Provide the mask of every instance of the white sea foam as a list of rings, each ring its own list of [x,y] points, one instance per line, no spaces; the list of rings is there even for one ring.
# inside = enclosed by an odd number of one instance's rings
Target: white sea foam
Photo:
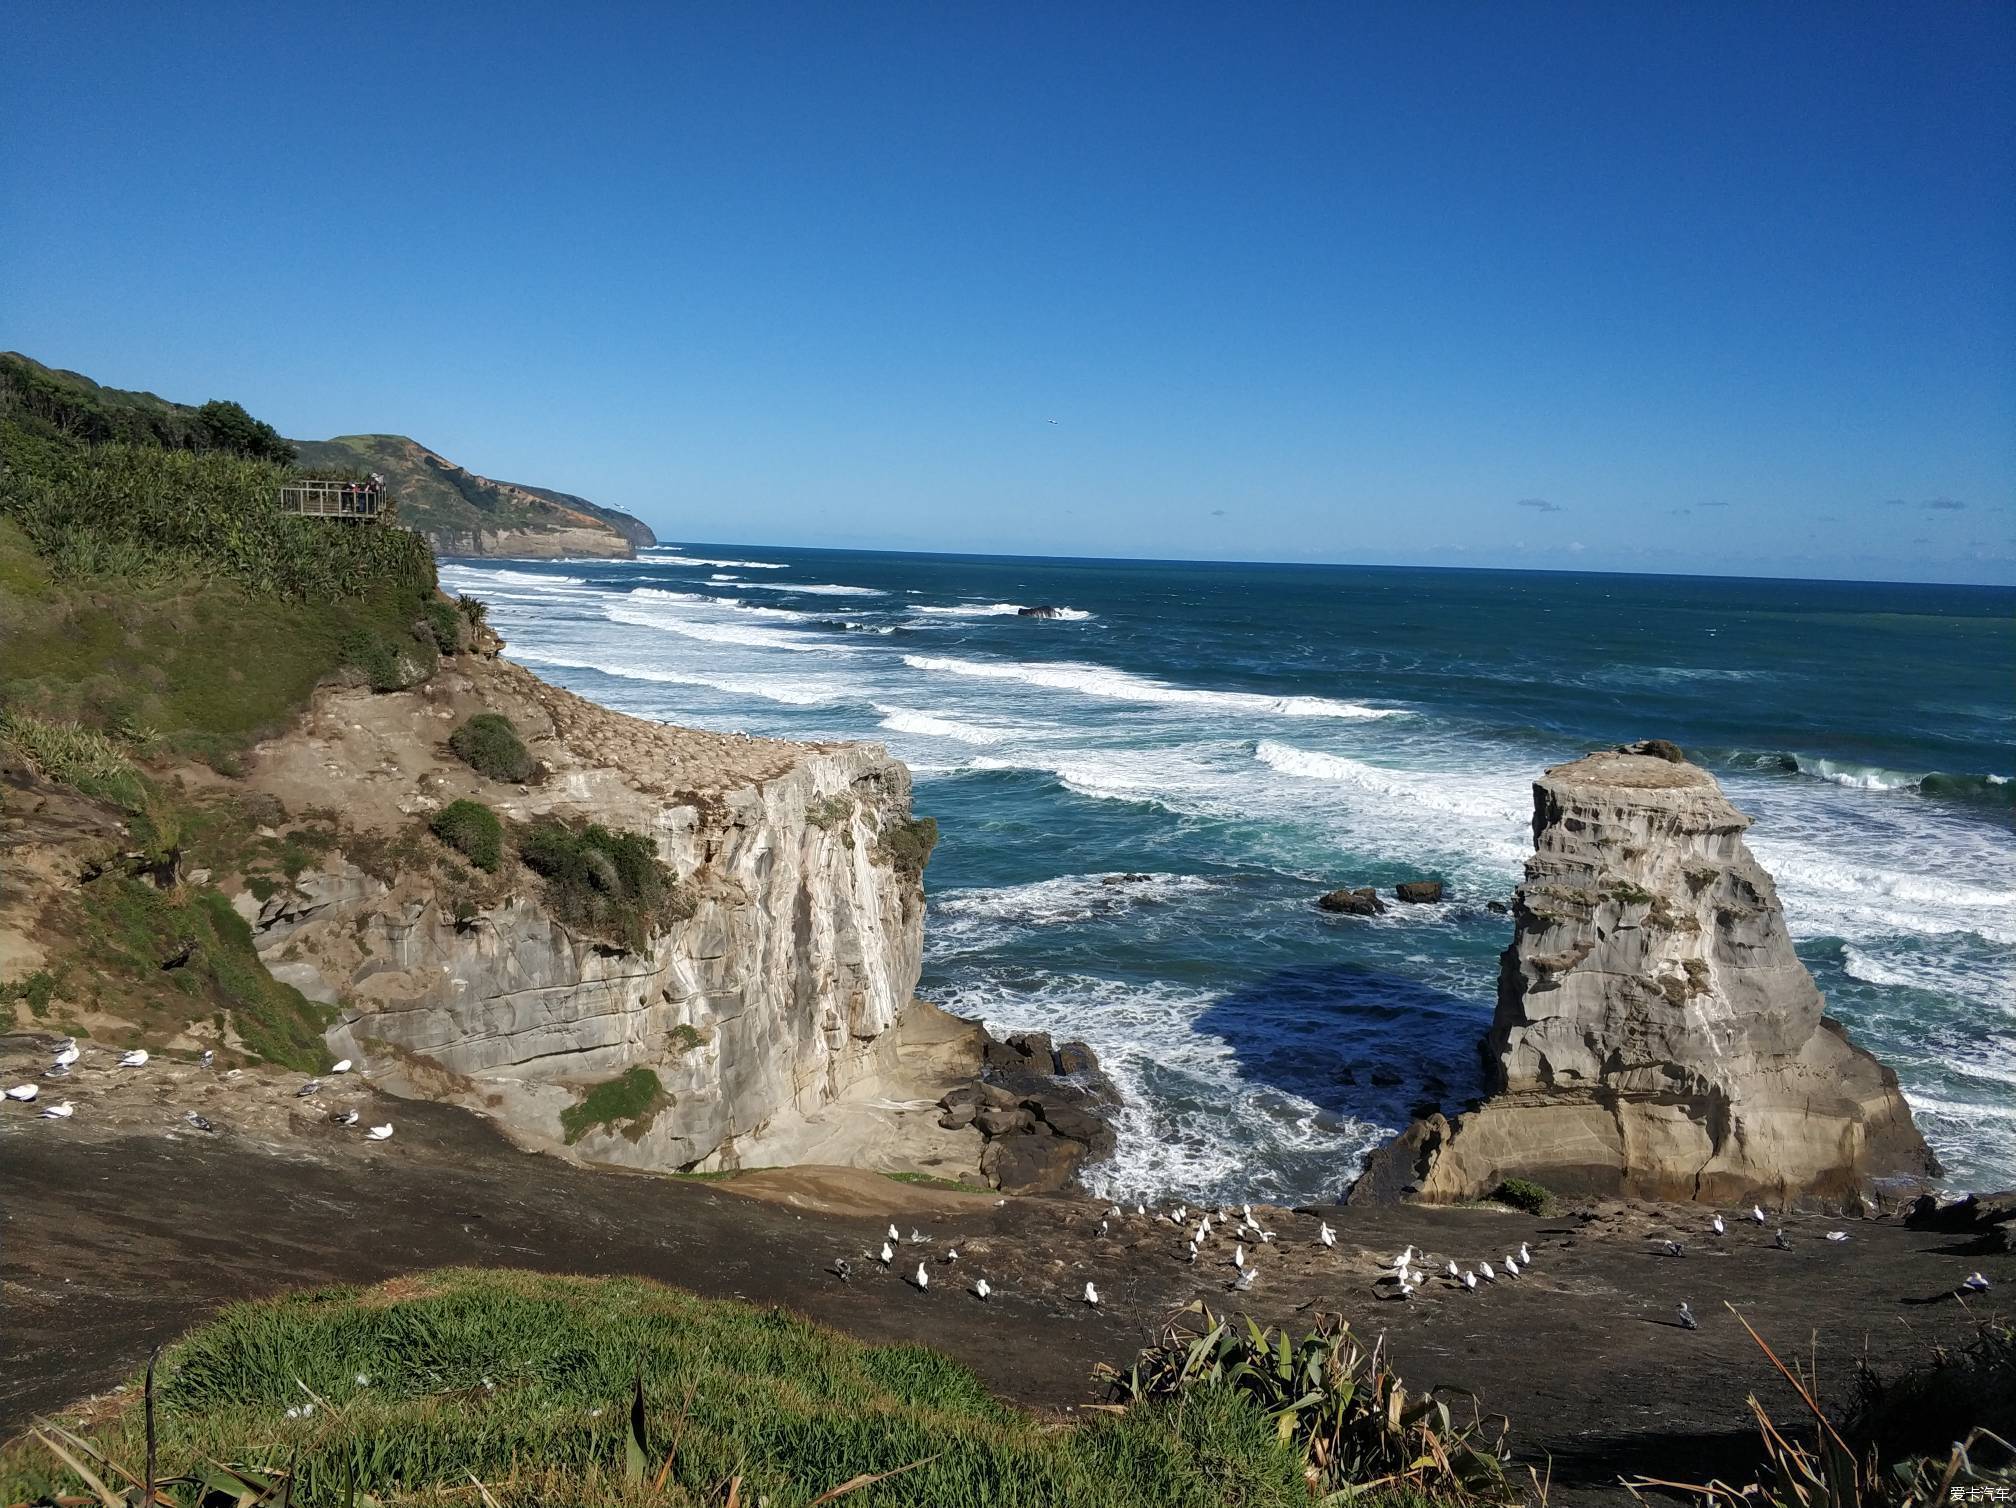
[[[654,562],[659,563],[727,568],[783,570],[789,568],[788,564],[745,560],[714,559],[681,555],[660,555],[653,556]]]
[[[710,574],[708,579],[713,582],[734,582],[740,580],[740,576],[730,573],[715,572]]]
[[[772,676],[730,676],[672,670],[557,655],[511,647],[508,657],[526,664],[588,670],[628,680],[653,683],[701,687],[732,695],[747,695],[791,706],[831,706],[846,699],[827,681],[794,680]]]
[[[969,617],[1016,616],[1027,610],[1024,605],[1012,603],[992,603],[988,604],[966,604],[917,607],[918,612],[931,615]],[[1067,607],[1059,607],[1051,610],[1050,616],[1058,620],[1083,621],[1092,618],[1093,614],[1085,610]]]
[[[714,621],[677,613],[655,603],[618,600],[605,605],[605,614],[612,622],[662,631],[705,642],[808,653],[847,653],[843,646],[790,632],[737,623]]]
[[[1221,883],[1207,876],[1170,873],[1128,874],[1071,874],[1012,886],[959,890],[941,895],[932,901],[929,924],[935,950],[971,948],[978,942],[1008,941],[1018,928],[1077,925],[1098,918],[1125,914],[1145,904],[1168,904],[1208,892]]]
[[[1184,687],[1104,666],[1080,662],[1039,662],[985,661],[911,654],[903,659],[911,668],[972,678],[1014,682],[1090,696],[1152,704],[1187,705],[1220,712],[1254,715],[1372,719],[1400,716],[1399,709],[1383,709],[1316,696],[1271,697],[1263,694]]]
[[[770,582],[743,582],[741,587],[746,590],[759,590],[829,596],[869,597],[886,595],[881,589],[839,584],[821,584]]]
[[[569,575],[558,575],[494,567],[475,567],[463,565],[449,565],[441,568],[442,576],[468,579],[474,581],[490,581],[540,587],[579,587],[586,584],[585,578]]]
[[[986,745],[996,744],[1014,735],[1015,730],[974,723],[939,714],[913,711],[902,708],[877,704],[874,710],[882,716],[880,726],[893,731],[923,736],[945,738],[969,744]]]

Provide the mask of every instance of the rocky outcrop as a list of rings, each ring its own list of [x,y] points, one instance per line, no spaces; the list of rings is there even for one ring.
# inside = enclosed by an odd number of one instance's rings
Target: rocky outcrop
[[[1368,886],[1354,889],[1341,888],[1320,896],[1316,903],[1319,910],[1334,914],[1372,916],[1382,914],[1386,908],[1374,888]]]
[[[1667,745],[1596,754],[1550,770],[1535,786],[1534,853],[1514,902],[1515,938],[1502,957],[1496,1014],[1485,1047],[1489,1098],[1449,1126],[1419,1125],[1374,1158],[1353,1194],[1364,1200],[1403,1192],[1434,1201],[1476,1198],[1511,1176],[1533,1180],[1557,1192],[1725,1202],[1856,1197],[1875,1180],[1920,1178],[1938,1171],[1889,1070],[1848,1040],[1793,951],[1773,884],[1742,840],[1750,821],[1730,804],[1710,776]]]
[[[1084,1163],[1112,1156],[1117,1141],[1111,1119],[1119,1104],[1119,1094],[1088,1045],[1076,1041],[1054,1047],[1046,1033],[1029,1033],[985,1041],[982,1052],[983,1077],[973,1084],[956,1087],[941,1098],[941,1128],[977,1127],[986,1139],[979,1167],[991,1186],[1010,1194],[1054,1193],[1071,1185]]]
[[[921,963],[921,852],[905,768],[875,745],[778,743],[648,725],[582,701],[502,662],[447,670],[419,692],[375,697],[356,691],[323,694],[301,729],[257,751],[254,774],[293,808],[341,771],[349,816],[362,832],[263,901],[241,895],[261,955],[275,976],[342,1010],[331,1048],[362,1061],[385,1086],[483,1109],[527,1145],[563,1145],[562,1116],[596,1087],[643,1066],[663,1088],[649,1111],[577,1134],[572,1152],[589,1160],[663,1169],[736,1166],[738,1141],[831,1102],[874,1066],[873,1046],[911,1002]],[[624,951],[562,925],[543,907],[538,877],[513,865],[473,894],[444,894],[438,868],[403,860],[430,812],[459,797],[485,801],[509,822],[551,815],[649,834],[685,901],[641,951]],[[499,785],[447,756],[440,740],[476,709],[509,715],[547,772],[537,787]]]
[[[1444,888],[1440,880],[1419,880],[1398,883],[1394,888],[1395,897],[1404,903],[1417,904],[1431,904],[1443,900]]]

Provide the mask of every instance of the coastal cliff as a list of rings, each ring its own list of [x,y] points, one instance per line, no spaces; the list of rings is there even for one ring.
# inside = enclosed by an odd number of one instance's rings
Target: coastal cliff
[[[874,746],[788,744],[649,725],[588,703],[502,661],[465,657],[410,692],[323,691],[296,728],[252,752],[253,784],[294,808],[343,771],[349,838],[265,898],[237,893],[260,955],[276,978],[339,1010],[331,1046],[368,1063],[388,1088],[480,1108],[528,1145],[567,1146],[586,1160],[660,1169],[735,1166],[738,1142],[827,1105],[878,1065],[877,1045],[910,1003],[921,963],[921,863],[905,768]],[[507,824],[576,819],[647,835],[678,892],[668,920],[637,947],[620,947],[557,918],[527,871],[445,885],[438,871],[388,858],[414,826],[455,800],[483,800]],[[440,749],[446,733],[478,712],[508,716],[541,766],[533,783],[491,781]],[[577,1107],[641,1067],[648,1091],[606,1121],[576,1122]]]
[[[1351,1195],[1356,1202],[1408,1194],[1436,1202],[1478,1198],[1509,1178],[1529,1179],[1557,1192],[1725,1202],[1857,1197],[1877,1179],[1917,1180],[1938,1171],[1890,1071],[1847,1038],[1793,950],[1773,883],[1742,840],[1749,825],[1706,772],[1684,761],[1670,745],[1642,744],[1553,767],[1534,787],[1534,851],[1512,907],[1516,936],[1502,955],[1496,1012],[1484,1049],[1489,1097],[1452,1123],[1437,1115],[1418,1122],[1373,1157]]]

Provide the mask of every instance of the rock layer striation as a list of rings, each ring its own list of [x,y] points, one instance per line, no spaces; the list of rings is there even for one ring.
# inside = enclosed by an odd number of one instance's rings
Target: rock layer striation
[[[1856,1197],[1880,1179],[1920,1179],[1938,1171],[1890,1071],[1848,1039],[1793,950],[1773,882],[1742,841],[1750,820],[1733,807],[1710,776],[1663,743],[1592,755],[1552,769],[1535,785],[1534,850],[1514,903],[1515,939],[1502,955],[1496,1014],[1484,1047],[1489,1097],[1452,1123],[1437,1115],[1416,1123],[1371,1160],[1352,1197],[1361,1201],[1409,1194],[1442,1202],[1480,1197],[1515,1176],[1560,1192],[1722,1202]]]

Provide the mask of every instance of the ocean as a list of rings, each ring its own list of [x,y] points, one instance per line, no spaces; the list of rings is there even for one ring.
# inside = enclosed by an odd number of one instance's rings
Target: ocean
[[[655,547],[634,561],[444,562],[443,585],[485,599],[514,659],[593,700],[645,718],[783,737],[877,739],[912,768],[918,812],[938,818],[921,995],[1003,1031],[1035,1029],[1092,1043],[1127,1096],[1117,1157],[1090,1180],[1111,1197],[1335,1198],[1371,1148],[1427,1101],[1456,1109],[1480,1087],[1478,1056],[1510,923],[1485,903],[1509,898],[1530,845],[1530,782],[1546,766],[1637,737],[1678,740],[1756,821],[1748,841],[1778,882],[1798,951],[1854,1037],[1894,1067],[1954,1189],[2016,1186],[2016,590],[1990,588],[1485,571],[1007,558],[688,545]],[[1365,920],[1317,913],[1322,890],[1439,877],[1447,898]],[[1062,608],[1055,619],[1019,617],[1027,604]]]

